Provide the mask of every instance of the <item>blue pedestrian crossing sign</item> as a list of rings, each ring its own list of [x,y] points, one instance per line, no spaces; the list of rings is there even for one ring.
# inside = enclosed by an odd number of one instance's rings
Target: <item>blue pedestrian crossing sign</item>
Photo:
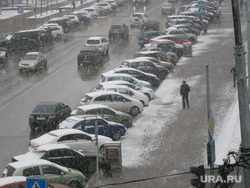
[[[17,12],[19,13],[23,13],[23,7],[17,7]]]
[[[199,0],[198,3],[199,8],[200,7],[204,7],[205,6],[204,1]]]
[[[37,179],[27,178],[26,181],[26,188],[47,188],[47,183],[46,179]]]
[[[199,13],[204,13],[205,12],[205,8],[204,7],[200,7],[199,9]]]

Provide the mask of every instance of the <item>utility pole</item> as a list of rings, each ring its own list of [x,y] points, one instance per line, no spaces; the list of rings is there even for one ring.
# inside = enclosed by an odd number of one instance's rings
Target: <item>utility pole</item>
[[[232,0],[232,5],[233,19],[234,25],[235,43],[236,45],[235,50],[236,72],[237,81],[238,99],[239,105],[240,123],[241,131],[242,145],[241,152],[247,153],[250,152],[250,128],[249,107],[248,94],[247,85],[246,68],[245,57],[244,48],[242,45],[241,24],[240,20],[239,5],[239,1],[237,0]],[[250,165],[249,163],[245,163],[246,165],[244,169],[244,188],[248,188],[250,184]],[[246,161],[249,157],[243,155],[243,160]]]
[[[248,48],[248,54],[247,52],[248,56],[247,60],[248,64],[248,77],[250,77],[250,9],[249,11],[250,0],[246,0],[247,4],[244,6],[248,6],[246,8],[247,22],[248,20],[247,27],[247,37],[248,43],[247,41],[248,46],[247,44]],[[250,82],[248,79],[248,98],[250,99]],[[250,100],[248,101],[250,102]]]

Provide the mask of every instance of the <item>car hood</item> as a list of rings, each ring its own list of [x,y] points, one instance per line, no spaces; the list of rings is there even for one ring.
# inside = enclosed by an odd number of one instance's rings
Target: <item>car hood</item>
[[[35,60],[21,60],[19,63],[19,65],[23,65],[24,64],[28,65],[32,65],[38,62]]]

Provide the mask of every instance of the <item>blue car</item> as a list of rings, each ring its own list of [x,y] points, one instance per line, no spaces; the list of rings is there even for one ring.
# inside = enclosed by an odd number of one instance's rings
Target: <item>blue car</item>
[[[152,47],[157,47],[161,49],[162,51],[166,53],[167,52],[171,52],[176,53],[179,58],[183,55],[183,45],[179,44],[177,44],[169,40],[160,40],[162,41],[158,40],[160,41],[155,41],[152,43],[151,44]]]
[[[97,124],[98,129],[98,133],[99,135],[103,135],[111,138],[115,141],[119,140],[126,132],[126,127],[123,125],[118,123],[107,121],[101,117],[91,116],[72,116],[70,117],[69,117],[58,125],[57,128],[58,129],[62,129],[66,128],[77,129],[85,132],[91,134],[95,134],[95,125]]]
[[[138,44],[142,47],[144,47],[144,44],[148,44],[150,39],[154,38],[161,35],[161,32],[159,31],[145,31],[147,32],[142,32],[139,37],[138,42]]]

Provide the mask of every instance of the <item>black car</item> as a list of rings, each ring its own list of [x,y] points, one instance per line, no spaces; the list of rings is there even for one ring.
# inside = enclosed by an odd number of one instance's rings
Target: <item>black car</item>
[[[83,49],[82,49],[78,55],[78,57],[77,61],[78,65],[83,65],[88,66],[92,65],[93,66],[99,65],[98,66],[102,65],[104,61],[104,57],[98,49],[93,49],[85,48]]]
[[[40,39],[43,44],[46,43],[52,43],[54,40],[54,38],[52,34],[51,35],[52,30],[48,28],[44,27],[45,28],[35,29],[40,32],[41,36],[40,34]]]
[[[91,151],[79,151],[71,148],[63,144],[52,144],[48,145],[44,145],[39,147],[24,154],[16,156],[12,158],[12,162],[21,161],[29,159],[42,159],[50,161],[62,166],[75,169],[78,170],[83,173],[95,172],[96,170],[96,153]],[[104,158],[100,153],[98,157],[99,165],[101,167],[102,167],[104,163]]]
[[[42,46],[42,43],[40,39],[41,37],[41,33],[37,30],[23,30],[25,31],[21,31],[14,33],[11,37],[9,41],[8,39],[7,45],[7,49],[10,51],[16,51],[21,49],[25,49],[34,50],[34,49],[39,50],[40,46]]]
[[[151,21],[144,22],[141,26],[141,30],[142,32],[149,31],[159,31],[160,27],[160,23],[157,21],[149,20]]]
[[[61,18],[58,18],[50,20],[47,22],[45,23],[56,23],[61,26],[62,26],[65,33],[68,33],[66,32],[70,31],[71,28],[70,25],[66,22],[67,21]]]
[[[160,80],[156,75],[144,72],[141,71],[133,68],[119,68],[115,69],[112,69],[113,73],[123,73],[131,75],[136,78],[140,80],[142,80],[150,82],[154,88],[156,88],[160,85],[161,81]]]
[[[71,108],[67,105],[66,105],[61,102],[52,101],[48,101],[46,102],[42,102],[38,104],[32,112],[29,117],[29,125],[31,129],[31,131],[34,131],[38,129],[43,132],[48,132],[52,130],[55,130],[57,125],[62,121],[69,117],[71,112]]]

